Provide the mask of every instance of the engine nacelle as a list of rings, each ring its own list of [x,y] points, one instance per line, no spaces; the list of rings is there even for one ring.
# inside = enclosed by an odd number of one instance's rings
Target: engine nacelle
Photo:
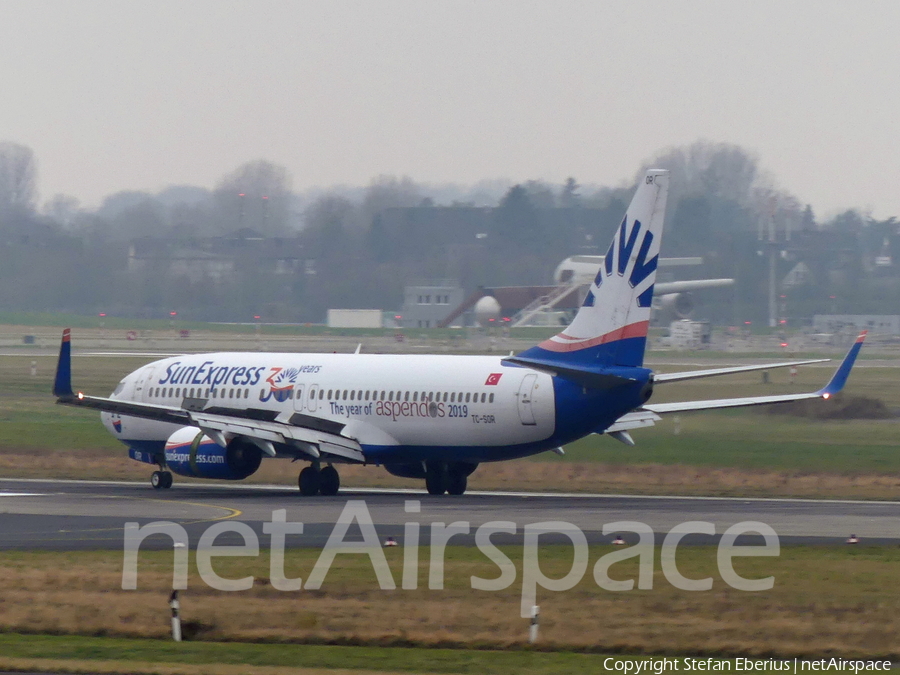
[[[224,447],[218,444],[194,427],[184,427],[172,434],[167,441],[165,447],[166,468],[182,476],[214,479],[233,480],[241,480],[255,473],[259,468],[262,457],[261,449],[245,439],[239,437],[232,440]]]
[[[672,316],[678,319],[684,319],[689,318],[694,309],[695,305],[692,294],[688,292],[683,292],[679,293],[670,293],[659,296],[659,309],[667,315]]]

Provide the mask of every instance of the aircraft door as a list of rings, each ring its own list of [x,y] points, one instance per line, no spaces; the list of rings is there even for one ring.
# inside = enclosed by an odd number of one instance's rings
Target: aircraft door
[[[318,397],[319,393],[319,386],[316,384],[314,384],[309,387],[309,394],[307,402],[307,408],[309,412],[315,412],[317,408]]]
[[[148,395],[149,384],[151,383],[154,370],[154,366],[148,366],[143,369],[135,382],[133,396],[138,401],[143,401],[147,399]]]
[[[537,374],[533,373],[526,375],[523,379],[518,394],[518,411],[522,425],[536,425],[536,422],[532,406],[534,398],[534,392],[537,387]]]
[[[304,397],[304,384],[299,384],[295,387],[294,396],[294,407],[295,411],[301,411],[303,407]]]

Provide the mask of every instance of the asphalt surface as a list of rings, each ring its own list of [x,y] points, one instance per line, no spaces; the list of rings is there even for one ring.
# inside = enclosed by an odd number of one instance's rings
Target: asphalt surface
[[[468,523],[470,533],[454,535],[451,544],[474,544],[476,528],[490,521],[510,521],[516,525],[516,534],[493,534],[491,540],[498,544],[522,542],[525,525],[557,520],[579,528],[591,543],[611,542],[614,533],[602,534],[603,526],[620,521],[636,521],[651,526],[659,542],[675,526],[692,520],[714,523],[716,536],[688,535],[683,544],[714,544],[727,527],[746,521],[759,521],[773,528],[782,543],[841,543],[854,533],[864,544],[900,545],[900,503],[826,500],[754,499],[526,493],[473,492],[462,496],[431,496],[419,491],[348,490],[335,497],[302,497],[295,488],[238,484],[177,482],[173,489],[154,491],[147,483],[0,479],[0,550],[58,550],[122,549],[126,523],[172,522],[185,528],[192,548],[214,523],[245,523],[255,531],[263,548],[269,547],[269,535],[263,533],[263,524],[273,520],[273,511],[285,509],[287,522],[303,522],[303,534],[288,534],[287,547],[321,547],[326,543],[346,506],[356,507],[356,515],[368,513],[381,540],[392,537],[402,545],[405,522],[421,523],[421,543],[428,543],[431,523]],[[172,548],[172,539],[158,533],[143,540],[141,548]],[[241,535],[226,530],[215,539],[215,546],[243,544]],[[570,542],[565,533],[541,535],[540,543]],[[358,540],[361,533],[355,521],[346,533],[345,540]],[[746,534],[737,543],[761,544],[762,538]],[[407,513],[409,503],[417,501],[420,511]],[[627,542],[637,541],[637,534],[621,533]]]

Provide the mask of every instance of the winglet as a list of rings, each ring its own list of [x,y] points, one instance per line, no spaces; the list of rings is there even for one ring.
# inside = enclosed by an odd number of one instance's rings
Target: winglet
[[[71,384],[71,329],[65,328],[62,335],[58,364],[53,389],[53,394],[58,397],[70,397],[74,396]]]
[[[862,331],[827,385],[816,393],[827,399],[842,390],[864,341],[868,331]]]

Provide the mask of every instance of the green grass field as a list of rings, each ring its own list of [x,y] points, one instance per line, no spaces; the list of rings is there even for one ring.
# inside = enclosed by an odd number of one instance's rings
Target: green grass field
[[[325,671],[348,671],[392,673],[520,673],[524,675],[565,675],[571,673],[600,672],[604,655],[559,652],[481,650],[346,646],[334,645],[252,644],[213,642],[175,643],[166,641],[72,636],[0,635],[0,666],[8,659],[49,661],[46,666],[59,668],[59,661],[100,662],[119,667],[123,673],[159,672],[160,666],[191,665],[203,666],[206,673],[221,672],[217,666],[276,667],[282,672]]]

